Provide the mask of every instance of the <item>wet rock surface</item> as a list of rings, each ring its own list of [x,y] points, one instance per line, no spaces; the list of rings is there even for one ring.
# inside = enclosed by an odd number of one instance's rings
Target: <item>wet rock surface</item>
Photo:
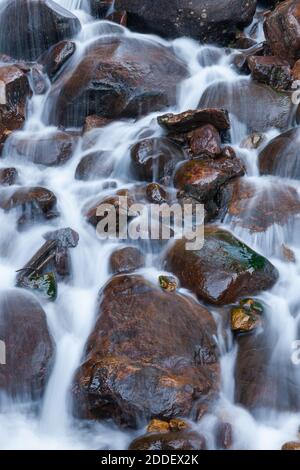
[[[128,22],[128,27],[144,33],[152,33],[169,38],[174,38],[180,36],[189,36],[202,42],[227,44],[235,35],[236,30],[240,27],[250,23],[255,12],[256,0],[250,0],[246,3],[240,0],[230,0],[229,2],[194,0],[179,0],[176,4],[165,0],[144,0],[142,9],[139,0],[116,0],[115,7],[118,10],[123,10],[127,11]]]
[[[141,250],[137,248],[133,247],[124,247],[113,252],[109,260],[110,270],[113,274],[129,273],[145,266],[145,257]]]
[[[48,329],[45,312],[36,300],[29,294],[12,289],[7,291],[2,291],[0,297],[0,323],[1,339],[5,341],[6,347],[6,364],[0,364],[0,390],[6,392],[8,396],[38,399],[43,395],[53,365],[54,355],[54,344]]]
[[[81,30],[80,21],[70,12],[51,0],[8,0],[4,5],[1,13],[0,22],[0,52],[8,55],[17,59],[35,60],[45,51],[51,46],[61,40],[70,38]],[[12,25],[18,25],[18,35],[15,29]]]
[[[109,417],[124,425],[135,426],[144,419],[156,417],[168,419],[202,413],[217,394],[219,381],[218,355],[213,337],[215,330],[215,324],[209,312],[191,299],[161,290],[139,276],[124,275],[113,278],[104,288],[99,307],[99,316],[93,332],[89,338],[83,362],[76,374],[73,387],[74,411],[79,416],[89,418]]]
[[[228,232],[216,227],[206,227],[204,231],[204,245],[202,249],[191,251],[186,250],[186,240],[178,240],[166,255],[166,268],[177,276],[183,286],[191,290],[201,299],[216,305],[223,305],[233,302],[242,296],[249,295],[272,287],[278,279],[278,273],[275,267],[265,258],[254,251]]]
[[[139,41],[133,38],[119,37],[103,37],[92,44],[73,72],[68,77],[57,80],[56,85],[50,95],[50,99],[57,95],[57,103],[50,116],[50,123],[72,126],[78,126],[83,125],[86,116],[94,114],[108,118],[129,117],[135,117],[175,104],[177,84],[188,75],[184,65],[169,48],[145,41]]]

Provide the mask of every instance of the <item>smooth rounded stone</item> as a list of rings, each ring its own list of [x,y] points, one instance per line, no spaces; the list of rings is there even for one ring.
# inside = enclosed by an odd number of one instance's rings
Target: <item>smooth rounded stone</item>
[[[268,174],[295,179],[300,179],[300,155],[299,151],[300,137],[300,128],[293,128],[279,135],[270,141],[259,154],[258,160],[260,173],[267,176]]]
[[[221,138],[219,133],[215,127],[210,124],[208,124],[192,131],[187,134],[186,137],[188,149],[189,154],[191,158],[196,158],[202,155],[207,155],[213,157],[219,155],[221,152]]]
[[[186,195],[191,196],[201,202],[205,202],[215,196],[220,187],[233,178],[244,175],[245,171],[245,167],[239,158],[238,159],[233,151],[227,155],[221,155],[220,157],[216,158],[205,157],[183,162],[176,170],[174,177],[174,186],[179,190],[183,191]]]
[[[260,328],[252,334],[240,335],[236,338],[238,349],[234,374],[235,384],[235,402],[245,407],[255,415],[261,408],[274,409],[276,412],[283,411],[291,412],[300,410],[300,388],[298,378],[298,366],[294,365],[291,360],[291,354],[289,350],[279,356],[274,353],[280,341],[278,334],[274,329],[268,328],[268,324],[265,322],[264,328]]]
[[[276,182],[268,181],[257,183],[241,178],[227,184],[223,194],[225,210],[227,215],[226,222],[230,222],[231,226],[236,226],[244,228],[253,233],[259,233],[264,232],[274,225],[286,226],[294,220],[295,216],[299,216],[300,212],[300,201],[298,193],[294,188],[283,183],[279,185]]]
[[[40,56],[38,60],[43,66],[43,71],[47,74],[51,81],[52,81],[65,64],[76,51],[76,44],[69,40],[64,40],[50,47],[50,49]]]
[[[56,206],[57,200],[53,192],[43,187],[22,187],[13,192],[4,190],[0,192],[0,208],[6,211],[17,209],[20,214],[18,221],[19,228],[26,225],[43,220],[47,220],[57,216]]]
[[[88,47],[79,63],[67,75],[63,74],[55,83],[48,97],[48,105],[50,109],[49,123],[67,127],[74,126],[83,126],[86,116],[95,114],[107,118],[115,119],[123,117],[135,118],[163,108],[175,104],[178,84],[188,75],[185,65],[175,55],[171,48],[140,39],[123,36],[105,36],[95,41]]]
[[[168,38],[174,38],[184,36],[191,37],[202,42],[211,43],[228,44],[235,36],[237,30],[251,23],[255,10],[257,4],[256,0],[249,0],[246,2],[242,0],[230,0],[230,5],[227,0],[179,0],[175,2],[168,0],[143,0],[143,4],[141,8],[140,0],[116,0],[114,4],[116,11],[123,10],[127,11],[127,23],[129,28],[144,33],[153,33]]]
[[[40,305],[31,294],[20,291],[16,289],[0,292],[0,332],[1,340],[5,342],[6,350],[6,364],[0,364],[0,390],[5,392],[10,396],[22,398],[26,399],[30,398],[37,399],[43,395],[53,365],[54,355],[54,344],[48,329],[45,313]]]
[[[75,175],[75,179],[84,181],[93,180],[110,176],[114,168],[114,162],[112,161],[110,152],[106,151],[94,151],[96,152],[91,152],[83,157],[79,163],[76,168]]]
[[[5,155],[13,155],[17,158],[24,159],[33,163],[48,166],[55,166],[65,164],[72,156],[78,143],[79,136],[76,132],[55,131],[45,135],[34,134],[29,137],[12,137],[9,142],[5,151]]]
[[[300,13],[298,0],[287,0],[276,7],[274,11],[271,12],[266,16],[264,24],[264,30],[267,42],[273,54],[285,60],[288,60],[292,65],[300,56]]]
[[[179,133],[192,131],[204,125],[210,124],[214,126],[218,131],[222,131],[230,129],[230,122],[227,110],[214,108],[203,108],[205,109],[188,110],[179,114],[174,114],[170,113],[162,115],[157,118],[159,125],[169,132]]]
[[[186,158],[184,151],[177,144],[166,138],[153,138],[143,140],[134,145],[131,149],[131,168],[135,177],[142,181],[158,181],[168,183],[169,179],[173,174],[177,164]]]
[[[162,290],[139,275],[119,275],[111,279],[102,291],[95,328],[88,340],[83,362],[76,373],[73,386],[74,413],[81,418],[95,419],[110,418],[125,426],[136,427],[155,417],[168,420],[176,417],[201,416],[209,407],[218,394],[220,375],[217,348],[215,341],[216,327],[213,319],[209,312],[191,298]]]
[[[147,427],[147,433],[165,433],[170,431],[175,432],[180,431],[187,430],[191,429],[191,425],[186,421],[182,419],[178,418],[171,419],[170,421],[166,421],[154,418],[150,422]]]
[[[0,185],[3,185],[8,186],[16,184],[18,176],[18,174],[17,170],[13,167],[9,167],[7,168],[1,168],[0,171]]]
[[[300,451],[300,442],[298,441],[291,441],[286,443],[282,446],[281,450],[288,451]]]
[[[210,85],[203,94],[200,100],[199,107],[210,107],[225,108],[232,115],[245,125],[248,133],[255,132],[264,132],[273,127],[284,130],[288,128],[290,122],[293,116],[293,111],[294,107],[289,94],[277,91],[266,85],[254,82],[246,78],[242,78],[233,82],[233,83],[222,81]]]
[[[19,129],[23,126],[25,119],[25,111],[26,101],[31,95],[30,85],[26,73],[19,66],[11,64],[9,65],[0,66],[0,144],[2,144],[13,131]]]
[[[109,262],[109,267],[110,271],[114,274],[129,273],[145,266],[145,257],[141,250],[135,247],[130,247],[128,246],[114,251],[110,257]]]
[[[278,278],[277,269],[265,258],[257,253],[229,232],[214,226],[205,226],[204,231],[204,244],[202,248],[197,250],[186,250],[186,239],[176,241],[166,254],[165,265],[166,269],[177,276],[182,286],[188,288],[197,295],[200,299],[215,305],[226,305],[234,302],[242,296],[251,295],[270,288],[275,284]]]
[[[136,439],[129,445],[129,450],[134,451],[168,451],[173,450],[177,451],[188,450],[206,450],[206,441],[204,437],[200,434],[194,431],[179,431],[177,432],[171,432],[164,434],[159,433],[157,434],[147,434]]]
[[[62,40],[71,38],[77,34],[81,28],[78,18],[52,0],[7,0],[1,5],[0,14],[0,52],[8,55],[14,58],[34,61],[51,46]],[[17,26],[17,35],[16,32],[16,24]]]

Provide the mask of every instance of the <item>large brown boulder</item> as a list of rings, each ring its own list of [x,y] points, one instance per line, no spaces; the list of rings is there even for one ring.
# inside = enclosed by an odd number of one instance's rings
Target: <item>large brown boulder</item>
[[[134,38],[106,36],[95,41],[86,51],[74,70],[69,70],[55,82],[55,86],[49,96],[49,106],[55,100],[55,104],[50,114],[50,122],[67,126],[80,126],[84,123],[86,116],[94,114],[108,118],[129,117],[134,117],[164,108],[175,103],[177,86],[180,81],[188,75],[185,66],[175,55],[172,49],[149,41]]]
[[[235,35],[237,29],[250,23],[255,12],[256,4],[256,0],[249,0],[245,2],[241,0],[177,0],[176,2],[168,0],[143,0],[142,6],[140,0],[115,0],[115,8],[118,10],[126,10],[128,27],[144,33],[152,33],[169,38],[174,38],[180,36],[189,36],[202,42],[227,44]]]
[[[0,295],[0,339],[5,342],[6,352],[6,359],[5,364],[0,363],[0,390],[5,392],[11,396],[18,396],[24,398],[32,398],[37,399],[43,394],[53,363],[54,348],[53,341],[48,330],[45,313],[39,304],[32,295],[16,290],[10,290],[8,291],[2,291]]]
[[[265,36],[273,54],[285,60],[287,60],[292,64],[298,59],[300,58],[300,17],[299,0],[288,0],[281,3],[266,17],[264,25]]]
[[[47,166],[55,166],[64,164],[71,158],[78,142],[79,138],[78,134],[72,132],[58,131],[53,131],[55,132],[40,135],[36,133],[26,137],[18,136],[12,136],[5,149],[4,156],[9,155],[7,156],[13,155],[22,161],[24,160]]]
[[[93,332],[88,341],[83,363],[77,371],[73,386],[74,410],[80,418],[111,418],[115,421],[127,426],[136,426],[145,420],[155,417],[168,419],[181,416],[191,416],[196,417],[207,409],[217,395],[219,384],[219,367],[215,341],[213,337],[216,332],[215,322],[209,312],[190,298],[174,293],[169,293],[152,284],[141,276],[133,275],[119,275],[111,279],[103,289],[98,310],[98,318]]]
[[[224,196],[228,208],[226,222],[230,222],[231,225],[241,227],[255,233],[264,232],[270,227],[275,224],[282,226],[289,224],[296,215],[300,214],[300,201],[298,193],[294,188],[284,184],[279,185],[275,182],[256,183],[242,178],[240,178],[228,184]]]
[[[275,267],[265,258],[254,251],[245,244],[236,238],[229,232],[214,226],[207,226],[204,231],[204,245],[202,249],[196,250],[186,250],[186,239],[178,240],[168,251],[166,257],[166,268],[177,276],[183,286],[191,290],[201,299],[213,304],[222,305],[234,302],[241,297],[253,294],[272,287],[278,279],[278,273]]]
[[[294,128],[277,136],[268,143],[260,153],[258,158],[260,173],[264,175],[268,174],[285,177],[293,179],[300,179],[300,157],[299,150],[300,128]]]
[[[183,431],[170,432],[163,434],[157,433],[149,434],[136,438],[130,445],[129,450],[134,451],[140,450],[143,451],[152,451],[173,450],[177,451],[182,450],[206,450],[206,442],[204,437],[200,434],[194,431],[188,430],[181,430]]]
[[[247,78],[241,78],[240,80],[232,82],[221,81],[213,84],[208,87],[203,94],[199,104],[199,108],[208,107],[225,108],[231,114],[247,127],[247,133],[256,132],[263,132],[273,127],[284,130],[288,128],[293,115],[293,105],[290,96],[286,93],[278,92],[266,85],[251,81]]]
[[[34,61],[45,51],[51,46],[64,39],[70,38],[78,33],[81,28],[78,18],[52,0],[6,0],[0,8],[0,52],[15,58]]]

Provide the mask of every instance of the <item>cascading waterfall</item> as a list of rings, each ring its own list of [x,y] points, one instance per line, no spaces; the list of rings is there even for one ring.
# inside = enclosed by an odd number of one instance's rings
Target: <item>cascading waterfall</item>
[[[21,403],[3,398],[0,414],[0,447],[4,449],[34,448],[69,449],[125,449],[136,433],[121,430],[110,423],[101,423],[85,426],[72,417],[70,391],[73,375],[80,363],[86,342],[95,321],[95,306],[99,289],[109,279],[108,260],[117,243],[99,241],[93,229],[83,219],[81,209],[95,194],[108,195],[113,191],[105,187],[105,179],[84,182],[73,179],[76,166],[87,152],[84,139],[80,137],[71,159],[61,167],[43,167],[19,158],[16,149],[19,140],[27,140],[23,154],[38,141],[57,131],[57,127],[47,124],[49,113],[56,107],[55,99],[50,95],[51,83],[47,81],[48,91],[45,95],[33,95],[28,104],[28,116],[23,130],[14,132],[5,144],[0,166],[13,165],[18,169],[20,184],[48,187],[57,196],[60,218],[52,223],[52,228],[71,227],[79,233],[80,241],[77,248],[71,251],[73,275],[71,282],[61,282],[57,300],[53,303],[42,303],[56,346],[55,364],[38,415],[31,403]],[[300,247],[294,227],[287,229],[274,225],[265,232],[257,234],[237,226],[228,215],[223,224],[251,246],[270,259],[279,270],[280,278],[274,289],[259,296],[267,306],[268,329],[271,335],[278,335],[270,366],[276,369],[283,402],[286,386],[280,382],[280,373],[288,380],[299,381],[293,370],[287,378],[286,365],[291,353],[291,343],[297,338],[299,318]],[[234,449],[278,449],[286,441],[295,440],[300,422],[300,413],[260,409],[255,416],[234,403],[234,372],[237,350],[229,330],[227,345],[222,338],[222,327],[218,311],[212,309],[219,326],[219,346],[221,353],[222,393],[213,413],[206,415],[200,423],[193,426],[205,435],[209,448],[214,448],[212,434],[217,417],[226,415],[234,427]],[[233,53],[213,46],[202,46],[190,39],[182,38],[170,42],[177,56],[187,64],[190,75],[179,87],[177,105],[168,111],[177,113],[196,108],[207,87],[221,82],[234,89],[241,80],[250,80],[239,76],[231,66]],[[155,119],[161,112],[150,114],[136,121],[130,120],[116,121],[92,132],[93,144],[89,151],[107,151],[114,164],[113,189],[129,187],[133,184],[129,169],[128,149],[147,129],[150,136],[160,136],[162,132]],[[0,211],[1,230],[0,243],[0,255],[1,289],[13,288],[15,284],[15,272],[22,267],[41,244],[43,234],[49,230],[49,224],[34,225],[29,231],[17,232],[14,216]],[[58,4],[78,15],[83,29],[75,39],[77,50],[63,71],[67,74],[74,69],[90,44],[106,35],[133,37],[141,41],[149,40],[158,44],[168,44],[162,38],[137,34],[110,22],[91,20],[85,0],[57,0]],[[247,180],[254,182],[259,190],[268,188],[273,177],[258,176],[257,151],[239,148],[240,142],[248,135],[245,126],[231,113],[231,134],[233,146],[247,167]],[[295,254],[296,262],[288,265],[272,248],[281,245],[286,241]],[[149,253],[147,267],[141,270],[146,276],[156,278],[159,272],[156,268],[157,253]],[[284,177],[284,182],[291,184],[300,194],[300,185]],[[261,23],[257,25],[256,35],[262,39]],[[274,130],[268,132],[267,139],[273,138],[278,132]]]

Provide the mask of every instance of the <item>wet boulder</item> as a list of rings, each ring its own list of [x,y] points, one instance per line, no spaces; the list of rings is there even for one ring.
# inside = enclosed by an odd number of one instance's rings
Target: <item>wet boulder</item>
[[[13,289],[8,291],[1,291],[0,296],[0,339],[5,342],[6,350],[6,364],[0,363],[0,390],[5,392],[10,396],[22,398],[26,399],[30,398],[37,399],[43,395],[53,365],[54,353],[54,344],[48,329],[46,317],[45,313],[40,305],[33,296],[27,293]]]
[[[23,126],[25,119],[25,112],[26,100],[31,96],[31,92],[28,79],[26,73],[21,68],[16,65],[5,65],[0,67],[0,144],[2,144],[13,131],[19,129]]]
[[[51,0],[7,0],[1,4],[0,15],[0,52],[8,55],[14,58],[34,61],[51,46],[62,40],[71,38],[79,32],[81,28],[78,18],[55,2]],[[16,32],[16,24],[17,26],[17,35]]]
[[[117,11],[122,10],[127,11],[127,23],[129,28],[144,33],[153,33],[168,38],[172,38],[184,36],[191,37],[202,42],[212,43],[227,44],[233,39],[238,28],[242,28],[246,25],[251,23],[256,7],[256,0],[250,0],[246,2],[239,0],[231,0],[226,2],[215,0],[178,0],[176,3],[168,0],[144,0],[141,8],[140,0],[116,0],[114,5]]]
[[[113,252],[109,259],[109,263],[110,271],[114,274],[128,273],[136,270],[145,266],[145,257],[142,251],[135,247],[131,247],[127,247],[121,248]]]
[[[90,131],[94,129],[98,129],[103,127],[113,122],[109,119],[99,116],[95,115],[91,115],[86,117],[84,124],[83,131],[85,133]]]
[[[18,174],[17,170],[13,167],[7,168],[1,168],[0,171],[0,185],[3,185],[8,186],[16,184],[18,176]]]
[[[50,123],[68,126],[83,126],[86,116],[95,114],[105,118],[136,117],[175,104],[177,87],[181,80],[187,77],[186,67],[175,55],[171,48],[156,44],[145,40],[122,36],[108,36],[98,39],[89,46],[78,63],[73,70],[68,72],[67,76],[60,76],[48,97],[50,109]]]
[[[135,177],[142,181],[155,181],[168,182],[173,175],[176,165],[180,162],[185,159],[185,154],[179,145],[166,138],[154,138],[150,139],[145,139],[134,145],[131,149],[131,169]]]
[[[219,372],[218,355],[214,338],[216,331],[215,324],[209,312],[191,298],[162,290],[139,275],[120,275],[111,279],[103,289],[98,310],[98,318],[94,329],[88,341],[82,363],[76,373],[73,386],[74,411],[78,417],[92,419],[111,418],[118,423],[128,426],[135,427],[152,418],[167,419],[184,416],[196,417],[206,411],[216,397],[219,389]]]
[[[51,81],[53,81],[56,75],[60,72],[62,68],[72,56],[76,50],[76,44],[69,40],[63,40],[53,46],[38,58],[39,63],[43,65],[43,71],[47,74]]]
[[[300,442],[298,441],[291,441],[286,443],[282,446],[281,450],[288,451],[300,451]]]
[[[6,211],[16,210],[18,214],[18,226],[20,229],[28,225],[44,220],[52,219],[58,215],[56,208],[57,199],[53,192],[45,188],[39,187],[22,187],[13,192],[6,190],[2,190],[0,193],[0,208]]]
[[[292,411],[299,410],[299,396],[300,388],[297,380],[298,372],[298,367],[292,363],[290,349],[277,355],[275,352],[280,341],[277,332],[267,327],[270,320],[266,323],[264,328],[259,328],[255,333],[237,336],[237,341],[238,347],[235,370],[235,401],[248,409],[254,414],[261,408],[270,408],[277,411]]]
[[[270,227],[276,224],[280,226],[284,226],[290,224],[295,216],[300,215],[300,200],[297,191],[292,187],[285,184],[278,184],[274,182],[265,181],[264,184],[260,184],[242,179],[238,179],[227,186],[223,196],[226,200],[227,214],[226,222],[228,222],[234,227],[241,227],[247,229],[253,233],[259,233],[264,232]]]
[[[199,107],[214,107],[227,109],[229,113],[245,125],[247,133],[256,132],[264,132],[273,127],[284,130],[287,129],[292,118],[294,107],[289,94],[276,91],[269,86],[251,81],[247,78],[242,78],[233,82],[220,81],[209,86],[203,94],[200,100]],[[254,101],[256,105],[253,106]]]
[[[85,181],[108,177],[112,172],[114,167],[114,163],[111,158],[110,152],[104,151],[96,151],[89,153],[82,158],[76,168],[75,175],[76,179]]]
[[[299,4],[298,0],[288,0],[281,3],[275,8],[276,9],[267,15],[264,24],[264,30],[267,42],[273,54],[285,60],[287,60],[292,64],[300,58],[300,17]]]
[[[149,183],[146,187],[146,197],[148,202],[155,204],[161,204],[166,203],[169,199],[170,201],[170,196],[163,186],[162,186],[157,183]]]
[[[278,90],[286,90],[290,88],[292,81],[291,69],[289,63],[285,60],[272,56],[250,56],[247,61],[252,75],[253,79],[259,82],[267,84],[274,88]]]
[[[58,131],[40,134],[37,133],[26,137],[18,136],[13,136],[11,137],[5,150],[4,156],[13,154],[15,157],[37,164],[48,166],[55,166],[64,164],[71,158],[77,145],[79,138],[78,134],[74,132]]]
[[[300,128],[293,128],[279,135],[270,141],[263,149],[260,153],[258,159],[260,174],[267,175],[269,174],[294,179],[300,179],[300,155],[299,151],[300,133]]]
[[[174,177],[174,184],[177,189],[184,192],[186,195],[191,196],[200,202],[206,202],[212,199],[217,193],[223,185],[233,178],[244,175],[245,171],[245,167],[239,158],[238,159],[233,151],[227,154],[223,154],[216,158],[204,157],[191,160],[182,163],[176,170]]]
[[[219,155],[221,152],[221,138],[219,133],[215,127],[209,124],[207,124],[186,134],[186,139],[188,151],[191,158],[195,158],[202,155],[207,155],[213,157]]]
[[[257,253],[229,232],[214,226],[207,226],[204,230],[203,248],[195,250],[186,250],[186,239],[176,241],[166,254],[165,266],[167,270],[174,273],[179,279],[182,286],[188,288],[204,301],[218,305],[225,305],[234,302],[241,297],[247,295],[252,295],[260,291],[271,288],[276,282],[278,278],[278,273],[275,267],[265,258]]]

